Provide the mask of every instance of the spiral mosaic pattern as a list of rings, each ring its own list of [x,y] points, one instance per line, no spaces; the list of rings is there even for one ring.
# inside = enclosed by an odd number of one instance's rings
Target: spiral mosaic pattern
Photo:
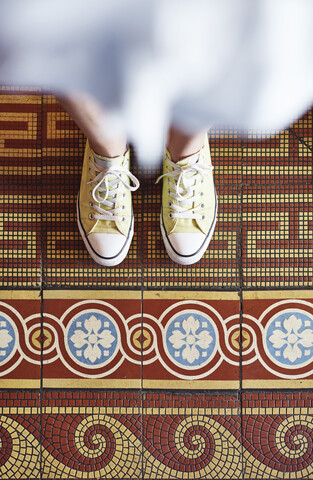
[[[26,477],[36,478],[40,473],[40,447],[38,431],[31,432],[32,428],[27,428],[23,419],[15,419],[2,415],[0,418],[0,473],[1,478],[28,478]]]
[[[259,393],[247,394],[241,399],[242,411],[239,400],[235,395],[175,394],[151,393],[142,398],[140,394],[128,392],[53,392],[45,392],[40,418],[38,400],[34,394],[26,395],[22,393],[14,400],[14,394],[6,395],[0,392],[0,408],[3,413],[5,403],[14,405],[15,415],[0,415],[0,479],[27,479],[41,477],[46,479],[83,478],[128,479],[149,478],[164,479],[195,478],[239,478],[243,471],[244,478],[272,479],[279,478],[310,478],[313,474],[313,417],[308,412],[313,410],[313,394],[300,395],[275,392],[264,395]]]
[[[312,417],[304,415],[276,416],[259,416],[244,418],[247,451],[246,455],[247,459],[247,474],[260,476],[260,472],[270,472],[275,479],[278,475],[277,471],[284,472],[284,478],[305,478],[309,473],[313,474],[313,447],[312,438],[313,428]],[[255,441],[253,437],[260,428],[260,435],[268,435],[269,443],[265,442]]]

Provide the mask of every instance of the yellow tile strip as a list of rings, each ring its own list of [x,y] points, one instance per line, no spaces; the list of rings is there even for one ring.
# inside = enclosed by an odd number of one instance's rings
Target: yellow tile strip
[[[258,389],[262,388],[273,389],[282,389],[287,388],[294,389],[313,388],[313,380],[294,379],[290,380],[280,379],[274,379],[270,380],[264,379],[252,379],[250,380],[243,380],[242,385],[243,388],[253,388]]]
[[[0,204],[6,204],[11,203],[13,204],[18,202],[22,204],[24,203],[29,205],[30,204],[39,204],[43,203],[43,199],[41,195],[21,195],[5,194],[1,194],[0,197]],[[45,199],[45,203],[51,203],[51,201],[49,202]]]
[[[138,290],[129,290],[125,291],[115,290],[91,290],[48,290],[43,292],[43,298],[46,299],[81,299],[79,300],[88,299],[102,300],[119,299],[133,299],[137,300],[141,299],[141,292]]]
[[[276,291],[243,291],[243,299],[246,300],[271,299],[313,299],[313,290],[278,290]]]
[[[261,194],[259,195],[255,193],[243,194],[242,197],[244,203],[257,203],[264,204],[275,203],[279,202],[280,204],[287,203],[297,203],[305,201],[309,201],[312,197],[310,193],[299,191],[293,194],[291,188],[288,192],[284,192],[269,194]],[[254,212],[249,213],[243,213],[243,220],[250,217],[256,218],[257,216],[260,218],[265,218],[264,212],[257,214],[258,213]],[[270,218],[272,213],[267,216]]]
[[[243,166],[242,170],[242,174],[249,175],[287,175],[291,176],[300,175],[308,175],[312,173],[312,168],[310,165],[306,166],[298,166],[294,165],[294,166],[289,165],[283,166],[275,166],[271,165],[271,167],[265,166],[261,166],[248,166],[247,167]]]
[[[44,156],[65,157],[73,157],[77,156],[77,148],[58,148],[51,147],[47,148],[43,148],[42,151],[42,155]],[[82,161],[83,159],[83,152],[82,154]],[[28,156],[32,156],[29,153]],[[30,152],[30,150],[27,151]]]
[[[118,388],[129,389],[129,388],[140,389],[141,387],[141,379],[80,379],[76,378],[72,379],[44,378],[43,381],[43,388],[79,388],[90,389],[94,388],[109,389],[114,389]]]
[[[143,380],[142,385],[140,379],[78,379],[80,378],[68,379],[51,378],[43,380],[43,388],[57,388],[61,389],[72,388],[80,388],[91,389],[95,388],[108,389],[114,389],[118,388],[129,389],[139,389],[142,387],[146,389],[154,389],[199,390],[208,391],[225,389],[234,390],[239,390],[239,381],[234,380],[230,381],[216,380],[212,381],[196,380]],[[278,389],[291,388],[295,390],[309,388],[313,389],[313,380],[304,380],[298,379],[288,380],[278,379],[268,380],[257,379],[255,380],[243,380],[243,388],[249,388]],[[33,388],[35,389],[40,387],[40,381],[35,379],[0,379],[0,388],[5,389],[18,388]]]
[[[135,407],[43,407],[43,413],[48,414],[92,414],[107,415],[119,415],[117,414],[132,415],[140,414],[147,415],[224,415],[239,415],[239,408],[200,408],[184,407],[178,408],[172,407],[168,408],[156,407],[152,408],[148,407],[141,408],[139,405]]]
[[[0,407],[0,415],[36,415],[40,413],[50,415],[56,414],[65,415],[79,414],[108,415],[137,415],[141,414],[146,415],[191,415],[195,416],[202,415],[211,416],[216,415],[227,416],[235,416],[240,414],[245,415],[297,415],[301,416],[306,415],[313,415],[313,407],[271,407],[261,408],[263,407],[243,408],[241,412],[239,408],[225,408],[221,407],[217,408],[181,407],[180,408],[170,407],[145,407],[141,408],[139,405],[132,407],[125,407],[121,406],[117,407],[97,407],[69,406],[65,407],[59,406],[54,406],[34,407]]]
[[[160,389],[174,389],[197,390],[206,390],[229,389],[235,390],[239,389],[239,380],[231,380],[227,381],[223,380],[152,380],[148,379],[143,381],[143,388]]]
[[[3,389],[8,389],[12,388],[17,389],[15,388],[22,389],[39,389],[40,387],[40,379],[0,379],[0,388]]]
[[[0,290],[0,299],[3,300],[40,300],[40,293],[39,289],[37,290]],[[3,380],[0,379],[0,387],[2,384]],[[17,381],[20,382],[20,380]]]
[[[192,300],[234,300],[239,301],[239,292],[226,292],[198,291],[194,291],[188,290],[186,291],[148,291],[144,292],[143,297],[145,299],[154,299],[159,300],[163,299],[176,300],[190,300],[192,297]]]
[[[38,95],[19,95],[14,93],[14,95],[0,95],[0,103],[7,104],[15,103],[32,104],[41,104],[41,97],[39,94],[40,92],[38,91]]]
[[[6,165],[4,166],[0,166],[0,175],[23,175],[27,176],[34,175],[38,176],[42,173],[41,166],[29,166],[25,167],[15,166],[10,166]]]
[[[43,292],[44,299],[101,299],[105,300],[112,299],[141,299],[141,294],[140,290],[91,290],[47,290]],[[193,291],[187,290],[185,291],[146,291],[142,294],[144,299],[161,300],[190,300],[191,298],[195,300],[233,300],[237,301],[240,293],[236,292]],[[259,290],[257,291],[243,291],[243,300],[282,299],[313,299],[313,290]],[[0,299],[23,299],[28,300],[39,299],[39,290],[0,290]]]
[[[23,157],[36,159],[34,158],[38,158],[42,156],[41,152],[39,149],[35,149],[19,148],[21,149],[15,148],[10,148],[6,149],[2,146],[0,141],[0,152],[1,156],[9,158],[19,158]]]

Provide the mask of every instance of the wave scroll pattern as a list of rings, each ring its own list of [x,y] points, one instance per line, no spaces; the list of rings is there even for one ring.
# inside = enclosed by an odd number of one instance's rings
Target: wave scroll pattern
[[[288,479],[309,477],[313,472],[313,417],[308,415],[270,416],[263,417],[254,415],[243,417],[243,437],[236,427],[239,417],[197,415],[147,415],[141,416],[101,414],[97,412],[89,415],[70,414],[62,416],[53,414],[43,418],[43,444],[40,445],[40,432],[32,431],[30,420],[27,427],[22,422],[4,415],[0,417],[0,471],[1,479],[39,478],[40,474],[45,478],[100,478],[113,479],[121,478],[139,479],[144,475],[154,479],[187,478],[240,478],[243,471],[246,478],[284,478]]]

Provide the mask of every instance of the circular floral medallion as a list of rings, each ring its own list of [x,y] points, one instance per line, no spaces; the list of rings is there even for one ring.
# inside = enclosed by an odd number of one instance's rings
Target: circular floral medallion
[[[217,331],[212,321],[202,313],[196,312],[182,312],[171,319],[165,330],[165,342],[167,354],[176,365],[189,369],[196,369],[203,366],[208,363],[215,353],[217,345]]]
[[[71,320],[67,328],[66,341],[68,352],[75,362],[90,368],[97,368],[108,363],[116,354],[119,341],[119,334],[114,320],[108,316],[101,313],[89,311],[83,313]]]
[[[5,317],[1,314],[0,317],[0,365],[10,359],[14,353],[16,349],[17,341],[17,333],[16,328],[13,323],[9,318]]]
[[[308,313],[301,311],[286,311],[274,316],[268,324],[265,333],[265,345],[267,353],[275,363],[291,369],[300,367],[312,362],[313,352],[313,319]]]

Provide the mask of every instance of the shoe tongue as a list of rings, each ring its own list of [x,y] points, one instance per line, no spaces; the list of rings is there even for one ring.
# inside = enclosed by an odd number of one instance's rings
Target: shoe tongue
[[[108,168],[114,165],[115,166],[122,166],[122,165],[124,161],[124,155],[122,155],[118,157],[113,157],[113,158],[101,156],[94,153],[93,152],[94,160],[95,164],[103,168]]]
[[[189,166],[191,166],[197,163],[199,157],[199,153],[197,153],[195,154],[178,161],[176,164],[182,167]]]

